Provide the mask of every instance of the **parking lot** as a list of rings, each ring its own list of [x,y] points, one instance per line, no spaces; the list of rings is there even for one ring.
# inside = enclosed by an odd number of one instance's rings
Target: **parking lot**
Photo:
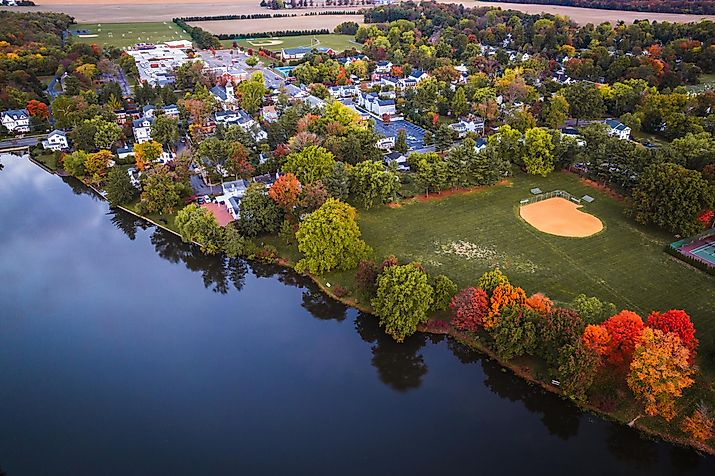
[[[386,137],[396,137],[400,129],[405,129],[407,134],[407,144],[410,149],[418,149],[423,147],[423,141],[425,133],[425,130],[416,125],[404,120],[399,120],[386,123],[383,121],[375,121],[375,130],[378,134],[382,134]]]

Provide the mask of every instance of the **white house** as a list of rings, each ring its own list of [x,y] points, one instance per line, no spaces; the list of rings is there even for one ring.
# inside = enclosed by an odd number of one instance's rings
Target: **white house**
[[[225,205],[234,219],[238,219],[240,211],[240,202],[246,192],[248,185],[244,179],[222,183],[222,188],[223,194],[216,197],[216,202]]]
[[[619,121],[614,119],[606,119],[605,124],[607,125],[608,131],[607,131],[610,136],[616,137],[622,140],[626,140],[630,138],[631,132],[631,128],[625,125]]]
[[[69,148],[68,140],[64,131],[58,130],[54,130],[49,133],[46,140],[42,141],[43,149],[50,149],[54,151],[58,151],[65,150]]]
[[[329,88],[330,95],[334,98],[338,99],[341,98],[345,98],[355,96],[360,92],[359,88],[355,85],[343,85],[333,86]]]
[[[375,72],[381,74],[385,74],[390,73],[393,66],[393,64],[389,61],[379,61],[376,63],[376,67]]]
[[[136,143],[142,143],[147,142],[152,140],[151,135],[151,126],[153,122],[153,118],[143,117],[133,121],[133,133]]]
[[[279,118],[279,116],[275,106],[275,105],[263,106],[261,113],[263,120],[269,123],[277,121]]]
[[[18,133],[29,132],[30,128],[30,115],[26,109],[18,109],[16,110],[8,110],[1,113],[1,120],[2,124],[8,131]]]
[[[386,164],[395,163],[398,170],[403,171],[409,171],[410,169],[407,163],[407,156],[397,151],[394,151],[384,156],[384,161]]]
[[[483,120],[479,119],[463,119],[455,123],[449,125],[450,128],[456,132],[459,138],[465,137],[468,132],[472,132],[483,135],[485,130],[485,125]]]
[[[359,105],[380,119],[385,115],[392,117],[397,115],[394,99],[382,99],[377,95],[373,93],[360,93],[358,96],[358,105]]]
[[[225,110],[237,103],[237,100],[235,94],[235,90],[232,82],[228,81],[225,86],[217,85],[210,89],[210,91],[219,102]]]

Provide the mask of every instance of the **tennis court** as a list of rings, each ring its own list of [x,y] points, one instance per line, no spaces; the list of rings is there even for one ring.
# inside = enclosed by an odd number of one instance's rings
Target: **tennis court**
[[[703,260],[715,265],[715,242],[713,243],[708,243],[690,251],[691,254],[696,256]]]

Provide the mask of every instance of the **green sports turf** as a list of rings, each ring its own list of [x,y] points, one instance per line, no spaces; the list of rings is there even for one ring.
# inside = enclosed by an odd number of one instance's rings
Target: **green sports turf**
[[[131,47],[138,43],[159,43],[174,40],[190,40],[189,36],[172,22],[153,22],[82,24],[76,25],[70,28],[71,31],[84,30],[89,30],[89,35],[98,35],[94,36],[83,37],[76,35],[71,35],[75,42],[95,43],[101,46],[112,46],[120,48]]]
[[[360,48],[360,45],[355,43],[353,35],[327,34],[317,35],[293,36],[270,38],[261,38],[250,40],[236,40],[239,46],[256,49],[263,45],[264,48],[273,51],[279,51],[283,48],[291,48],[303,46],[311,46],[311,39],[314,38],[320,42],[317,46],[331,48],[338,52],[353,48]],[[234,40],[222,40],[223,47],[231,47]],[[279,44],[265,44],[275,42]]]
[[[712,357],[715,347],[715,278],[689,267],[664,252],[662,247],[674,239],[670,235],[638,225],[624,214],[624,205],[602,193],[581,183],[576,176],[557,172],[547,178],[535,178],[520,174],[512,178],[512,185],[492,187],[480,192],[448,197],[438,201],[406,204],[399,208],[380,207],[369,211],[359,210],[359,222],[364,238],[374,249],[378,258],[394,254],[403,262],[420,261],[430,273],[448,275],[461,286],[473,285],[483,272],[498,266],[517,284],[530,293],[540,291],[557,300],[569,301],[580,292],[616,303],[618,307],[637,311],[645,318],[650,310],[684,309],[692,315],[701,344],[701,359],[711,373],[715,373],[715,362]],[[593,203],[584,205],[582,210],[598,216],[606,227],[599,234],[586,238],[566,238],[549,235],[536,230],[518,216],[519,200],[529,197],[529,190],[535,186],[547,191],[563,189],[577,196],[588,194],[596,198]],[[456,248],[464,255],[455,254]]]

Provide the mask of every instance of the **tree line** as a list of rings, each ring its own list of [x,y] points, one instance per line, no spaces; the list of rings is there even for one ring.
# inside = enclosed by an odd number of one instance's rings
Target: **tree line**
[[[622,10],[644,12],[675,13],[688,14],[715,14],[715,1],[711,0],[495,0],[498,2],[506,2],[524,4],[535,4],[558,5],[597,9]]]

